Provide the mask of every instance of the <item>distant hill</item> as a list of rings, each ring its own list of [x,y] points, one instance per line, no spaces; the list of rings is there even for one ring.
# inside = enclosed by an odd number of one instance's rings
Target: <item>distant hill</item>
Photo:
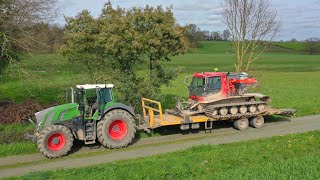
[[[228,41],[201,41],[200,43],[199,41],[198,49],[193,50],[192,53],[203,54],[224,54],[233,53],[234,51],[232,46],[232,42]],[[299,53],[303,52],[304,48],[303,43],[301,42],[294,43],[288,42],[274,42],[267,48],[265,52],[270,53]]]
[[[287,49],[293,50],[299,52],[303,52],[305,50],[304,43],[302,42],[273,42],[273,44],[272,42],[273,46],[275,46]]]

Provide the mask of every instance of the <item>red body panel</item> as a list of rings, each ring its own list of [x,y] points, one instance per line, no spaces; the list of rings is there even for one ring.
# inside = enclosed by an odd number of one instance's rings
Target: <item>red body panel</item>
[[[229,77],[229,80],[227,77],[227,73],[223,72],[204,72],[198,73],[200,72],[195,72],[192,77],[199,78],[219,77],[221,77],[221,88],[220,92],[217,93],[215,93],[220,95],[220,97],[225,98],[227,98],[231,92],[234,94],[236,94],[237,90],[236,88],[236,84],[252,85],[257,83],[257,81],[255,78],[235,79]],[[198,101],[200,103],[203,101],[207,101],[207,97],[205,96],[198,96],[193,95],[189,96],[190,99]]]
[[[218,92],[221,96],[226,97],[224,98],[228,97],[229,92],[228,87],[227,81],[227,77],[226,73],[222,72],[204,72],[200,73],[196,72],[193,75],[193,77],[200,78],[217,77],[221,77],[221,88],[220,92]],[[198,101],[200,104],[202,101],[206,101],[207,97],[203,96],[196,96],[192,95],[194,96],[189,96],[190,99]]]

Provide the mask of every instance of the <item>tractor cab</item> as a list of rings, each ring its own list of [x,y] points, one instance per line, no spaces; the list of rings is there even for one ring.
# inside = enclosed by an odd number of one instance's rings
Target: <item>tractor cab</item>
[[[78,109],[82,115],[86,118],[94,118],[98,117],[98,115],[102,113],[105,107],[104,107],[107,103],[112,101],[113,99],[112,92],[112,88],[115,86],[112,84],[87,84],[83,85],[77,85],[75,91],[72,89],[73,93],[71,94],[76,96],[72,96],[72,102],[75,100],[78,105]]]

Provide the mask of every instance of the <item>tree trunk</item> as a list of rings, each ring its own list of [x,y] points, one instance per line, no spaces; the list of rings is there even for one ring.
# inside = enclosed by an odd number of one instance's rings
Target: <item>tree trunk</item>
[[[153,81],[153,67],[154,69],[153,64],[154,61],[151,57],[149,60],[149,66],[150,74],[149,73],[150,80],[151,85]]]

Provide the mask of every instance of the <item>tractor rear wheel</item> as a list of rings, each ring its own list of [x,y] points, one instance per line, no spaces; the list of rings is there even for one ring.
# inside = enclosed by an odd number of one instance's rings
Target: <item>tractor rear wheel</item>
[[[258,117],[254,117],[250,119],[250,126],[256,128],[262,128],[264,125],[264,118],[261,116],[256,116]]]
[[[249,125],[249,122],[247,118],[242,118],[240,119],[239,119],[235,121],[234,122],[233,124],[235,129],[242,131],[247,129]]]
[[[61,125],[51,125],[47,127],[46,127],[41,131],[37,141],[38,148],[43,155],[49,158],[54,158],[61,157],[65,155],[70,151],[73,144],[74,138],[72,133],[70,129],[65,126]]]
[[[121,148],[129,145],[132,141],[134,137],[136,132],[135,121],[132,115],[126,111],[124,110],[117,109],[109,112],[103,117],[103,119],[98,122],[97,130],[97,134],[99,142],[104,146],[108,148]]]

